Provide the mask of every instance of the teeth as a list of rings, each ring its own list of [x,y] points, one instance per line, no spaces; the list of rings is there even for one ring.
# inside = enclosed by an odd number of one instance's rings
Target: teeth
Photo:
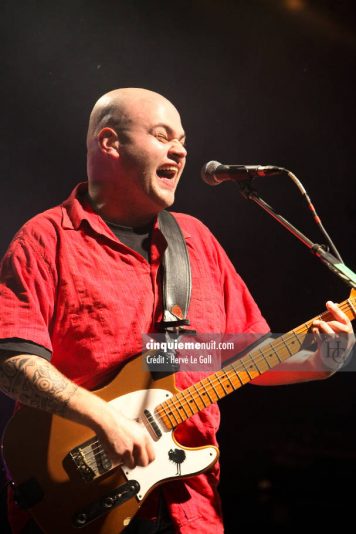
[[[178,171],[177,167],[173,166],[161,166],[157,171],[158,176],[166,178],[171,179],[175,176]]]

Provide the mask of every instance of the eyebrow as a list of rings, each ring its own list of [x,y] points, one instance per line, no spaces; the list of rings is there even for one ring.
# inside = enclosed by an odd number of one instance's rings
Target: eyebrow
[[[160,127],[164,128],[165,129],[172,135],[174,134],[174,132],[172,128],[166,124],[162,123],[158,123],[151,129],[154,129]],[[186,133],[183,131],[182,135],[177,139],[181,140],[186,139]]]

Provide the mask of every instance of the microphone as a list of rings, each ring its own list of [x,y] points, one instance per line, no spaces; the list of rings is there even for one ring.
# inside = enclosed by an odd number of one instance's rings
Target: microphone
[[[274,166],[248,165],[224,165],[216,161],[210,161],[203,166],[201,172],[201,177],[203,181],[212,186],[218,185],[224,181],[246,182],[255,178],[279,174],[288,173],[286,169]]]

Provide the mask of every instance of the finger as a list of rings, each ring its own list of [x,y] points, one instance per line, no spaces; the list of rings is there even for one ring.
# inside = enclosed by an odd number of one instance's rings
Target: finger
[[[327,333],[348,334],[352,333],[352,328],[337,321],[327,321],[329,322],[321,321],[314,321],[312,326],[317,328],[324,333]]]
[[[318,348],[324,350],[325,345],[336,335],[334,333],[330,334],[322,332],[322,331],[317,328],[313,328],[312,331],[314,335],[315,340],[317,344]]]
[[[136,466],[136,462],[134,457],[133,452],[129,451],[125,451],[125,452],[122,456],[122,461],[124,464],[125,465],[131,469],[132,469]]]
[[[148,454],[149,458],[150,463],[151,462],[155,460],[156,456],[154,449],[152,445],[153,444],[149,444]]]
[[[134,450],[133,452],[136,465],[142,466],[143,467],[147,466],[149,462],[148,455],[146,449],[146,447],[140,444],[141,445],[136,444],[138,445],[135,445]]]
[[[331,325],[331,322],[328,322],[320,320],[317,320],[313,322],[313,330],[315,327],[318,331],[323,333],[326,334],[334,335],[335,333]]]
[[[149,436],[147,436],[146,443],[146,450],[148,458],[149,463],[153,461],[155,458],[156,457],[155,452],[152,441]]]
[[[326,304],[328,311],[332,314],[335,319],[346,325],[351,325],[350,321],[346,315],[339,307],[339,306],[331,301],[328,301]]]
[[[153,443],[149,435],[146,434],[145,437],[145,444],[144,442],[145,449],[144,447],[146,457],[147,459],[147,464],[151,463],[155,458],[156,457],[155,452],[153,445]]]

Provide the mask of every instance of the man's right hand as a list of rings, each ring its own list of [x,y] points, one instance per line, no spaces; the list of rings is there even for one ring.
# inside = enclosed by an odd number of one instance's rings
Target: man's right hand
[[[116,409],[107,404],[107,409],[101,414],[99,426],[94,429],[106,452],[114,464],[124,464],[130,468],[137,466],[146,466],[155,459],[155,455],[151,439],[145,427],[137,421],[128,419],[124,416]]]
[[[108,455],[115,464],[123,463],[131,468],[138,466],[147,466],[155,457],[151,439],[145,427],[136,421],[129,420],[105,401],[91,392],[76,385],[53,366],[50,362],[36,355],[19,354],[17,355],[1,355],[0,360],[0,389],[11,398],[20,402],[25,405],[59,415],[72,421],[88,426],[96,433]]]

